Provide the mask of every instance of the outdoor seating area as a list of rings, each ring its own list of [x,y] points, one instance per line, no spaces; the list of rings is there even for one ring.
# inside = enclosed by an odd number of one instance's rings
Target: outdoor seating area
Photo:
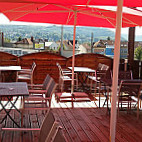
[[[112,63],[112,59],[101,55],[91,55],[98,59],[98,61],[95,65],[90,63],[89,66],[81,64],[75,64],[74,71],[75,72],[74,79],[74,86],[72,86],[72,77],[73,69],[70,64],[70,58],[66,59],[50,53],[35,53],[40,57],[30,61],[28,55],[22,57],[22,55],[15,66],[19,65],[20,68],[16,70],[16,75],[22,74],[24,76],[28,76],[25,74],[30,72],[32,80],[24,79],[17,80],[17,76],[15,76],[15,81],[10,81],[6,83],[3,79],[0,84],[0,126],[1,140],[2,142],[9,141],[27,141],[31,142],[40,141],[53,141],[55,142],[61,140],[61,142],[74,141],[109,141],[110,125],[112,94],[112,82],[113,78]],[[142,80],[135,79],[132,70],[123,71],[121,69],[118,74],[117,109],[118,113],[117,118],[116,141],[140,141],[141,137],[140,128],[142,126],[141,117],[141,102]],[[71,80],[68,82],[64,81],[62,76],[68,76]],[[84,56],[78,55],[75,60],[77,61]],[[104,62],[100,62],[98,56],[104,58]],[[50,55],[50,62],[46,59],[44,59]],[[128,134],[126,129],[124,128],[128,128]],[[137,132],[137,137],[134,136]],[[43,54],[47,55],[43,57]],[[53,61],[51,57],[51,56],[53,56]],[[35,56],[34,52],[33,56]]]

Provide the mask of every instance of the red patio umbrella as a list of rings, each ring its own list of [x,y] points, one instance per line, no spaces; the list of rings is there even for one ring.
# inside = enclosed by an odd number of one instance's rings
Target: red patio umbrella
[[[36,3],[51,4],[67,5],[97,5],[101,6],[99,5],[112,6],[117,6],[117,0],[0,0],[0,2],[8,2],[12,3],[10,2],[17,3]],[[123,6],[130,7],[142,7],[142,1],[140,0],[123,0]]]
[[[111,141],[115,141],[115,133],[116,111],[117,88],[118,80],[118,67],[119,63],[120,47],[120,39],[121,27],[129,27],[140,26],[142,25],[141,21],[141,13],[138,11],[133,11],[132,14],[128,13],[127,12],[123,13],[123,19],[122,18],[122,12],[123,0],[118,0],[118,3],[117,12],[113,12],[108,10],[87,7],[90,5],[116,5],[116,0],[107,0],[109,1],[103,0],[98,1],[92,0],[88,0],[86,3],[86,0],[67,0],[66,2],[63,0],[57,1],[59,0],[47,0],[20,0],[22,1],[14,0],[11,1],[14,3],[0,3],[0,11],[4,13],[10,20],[15,21],[37,22],[41,22],[59,24],[63,24],[74,25],[73,52],[73,58],[72,62],[73,70],[72,72],[74,73],[74,66],[75,40],[76,26],[79,25],[89,26],[108,27],[112,27],[116,28],[115,45],[114,55],[113,78],[112,106],[111,113],[111,122],[110,135]],[[124,0],[124,5],[131,6],[142,6],[142,2],[140,0],[135,2],[134,2],[130,0]],[[88,6],[74,6],[72,5],[77,4],[81,5],[84,4]],[[74,81],[72,81],[72,86],[74,86]],[[72,79],[73,80],[74,79],[74,75],[73,74]],[[17,2],[22,2],[20,3],[15,3]],[[30,2],[35,2],[34,4]],[[0,0],[0,2],[2,2],[2,0]]]

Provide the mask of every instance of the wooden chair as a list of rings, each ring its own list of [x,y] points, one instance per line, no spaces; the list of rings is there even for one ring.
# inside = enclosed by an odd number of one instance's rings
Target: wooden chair
[[[0,133],[3,131],[22,131],[20,132],[24,131],[22,132],[35,131],[40,131],[40,134],[38,140],[40,142],[67,142],[67,141],[63,134],[62,133],[61,128],[55,118],[51,110],[49,110],[46,115],[40,128],[2,128],[2,125],[0,125]],[[0,136],[0,140],[1,142],[1,138]],[[1,137],[1,134],[0,135]]]
[[[140,80],[122,80],[120,84],[118,95],[118,112],[121,105],[121,108],[124,107],[125,104],[128,110],[131,110],[132,104],[132,103],[136,103],[132,105],[135,106],[137,105],[137,120],[139,117],[139,107],[140,95],[142,87],[142,81]]]
[[[65,82],[70,82],[71,85],[72,77],[72,72],[67,70],[63,70],[59,64],[58,62],[57,64],[59,71],[59,88],[61,91],[62,93],[64,90],[64,86]],[[78,87],[78,77],[77,73],[74,73],[74,78],[76,90]]]
[[[90,91],[94,90],[93,89],[93,84],[94,82],[94,87],[95,93],[94,91],[95,95],[97,90],[97,85],[100,83],[100,79],[105,77],[106,73],[109,69],[109,66],[108,66],[104,64],[99,63],[95,73],[91,75],[88,76],[88,78],[90,81]]]
[[[46,90],[48,84],[51,78],[52,77],[48,74],[47,74],[42,84],[28,84],[29,91],[30,90]]]
[[[118,78],[120,80],[124,80],[133,79],[132,71],[130,70],[128,71],[119,71]]]
[[[18,83],[19,80],[23,80],[30,81],[31,84],[33,84],[33,74],[36,67],[36,63],[34,61],[31,68],[32,69],[25,69],[25,68],[20,71],[17,72],[16,82],[17,81]]]
[[[29,90],[30,96],[26,98],[25,97],[24,103],[25,101],[24,106],[24,110],[29,109],[27,110],[32,109],[38,109],[47,110],[48,106],[50,109],[51,105],[51,102],[52,96],[56,89],[57,85],[57,84],[54,80],[53,78],[50,78],[45,88],[47,89],[43,90]],[[47,105],[47,101],[48,103],[50,105]]]

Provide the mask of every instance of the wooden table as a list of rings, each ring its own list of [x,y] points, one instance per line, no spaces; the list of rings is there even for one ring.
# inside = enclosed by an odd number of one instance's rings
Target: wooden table
[[[14,109],[19,113],[21,114],[21,111],[15,106],[17,105],[15,105],[18,100],[18,99],[20,96],[24,98],[24,97],[29,96],[29,94],[27,84],[26,82],[16,82],[12,83],[0,83],[0,103],[1,109],[0,107],[0,112],[3,111],[5,111],[5,115],[1,122],[0,123],[2,123],[7,117],[8,116],[14,123],[17,127],[21,127],[14,119],[10,114],[11,110]],[[4,103],[3,98],[6,98],[6,100],[8,102]],[[10,104],[11,105],[10,108],[7,109],[6,107]],[[21,115],[21,125],[22,123],[22,119],[23,119]],[[23,101],[25,100],[23,99],[22,99]],[[14,100],[13,98],[14,96]]]
[[[5,71],[16,71],[16,72],[21,70],[21,66],[0,66],[0,82],[2,82],[2,80],[6,81],[5,80],[5,79],[6,78],[2,79],[2,72]],[[13,78],[11,77],[12,75],[11,73],[8,77],[9,78]]]
[[[84,90],[86,82],[87,79],[89,74],[95,73],[96,71],[87,67],[74,67],[74,72],[78,73],[79,78],[78,76],[78,78],[82,86],[83,90]],[[67,67],[71,70],[72,70],[72,67]]]

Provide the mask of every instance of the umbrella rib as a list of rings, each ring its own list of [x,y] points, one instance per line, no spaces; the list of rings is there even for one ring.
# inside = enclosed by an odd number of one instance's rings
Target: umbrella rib
[[[70,17],[70,13],[69,12],[68,18],[66,24],[68,24],[70,20],[71,20],[74,15],[74,12]]]
[[[20,12],[18,13],[22,12],[35,13],[54,13],[59,12],[61,13],[66,12],[70,12],[66,10],[57,10],[43,11],[36,11],[38,10],[31,11],[27,11],[23,10],[21,11],[11,11],[14,12]],[[4,12],[2,13],[6,13],[8,12]]]
[[[29,12],[26,13],[21,15],[17,17],[10,20],[10,21],[14,21],[30,13],[27,13]]]
[[[99,10],[95,8],[95,10],[101,14],[104,18],[105,19],[114,27],[116,26],[108,19],[108,17],[104,16]],[[115,19],[113,19],[113,20],[114,20]],[[109,18],[110,18],[110,17],[109,17]],[[112,19],[112,18],[111,18],[111,19]]]
[[[16,10],[20,8],[23,8],[27,6],[34,5],[32,4],[28,4],[23,6],[22,6],[11,9],[10,10],[2,11],[3,13],[10,12],[14,12],[12,11]]]
[[[101,17],[100,15],[96,15],[96,14],[85,11],[79,11],[80,13],[92,16],[100,18],[105,19],[114,27],[116,26],[109,20],[114,20],[115,22],[115,19],[110,17],[104,16],[101,12]],[[125,23],[130,23],[131,21],[132,24],[137,25],[139,25],[133,22],[128,19],[126,19],[124,16],[124,20],[125,18],[127,21],[123,21]],[[129,21],[130,22],[126,22],[128,21]]]
[[[91,0],[88,0],[86,5],[90,5],[89,4]]]
[[[73,9],[65,7],[66,6],[55,4],[51,4],[57,6],[61,8],[63,8],[70,11],[73,11]]]
[[[128,21],[128,22],[123,21],[126,23],[135,24],[133,25],[140,26],[134,22],[130,20],[125,17],[121,17],[124,19]]]

